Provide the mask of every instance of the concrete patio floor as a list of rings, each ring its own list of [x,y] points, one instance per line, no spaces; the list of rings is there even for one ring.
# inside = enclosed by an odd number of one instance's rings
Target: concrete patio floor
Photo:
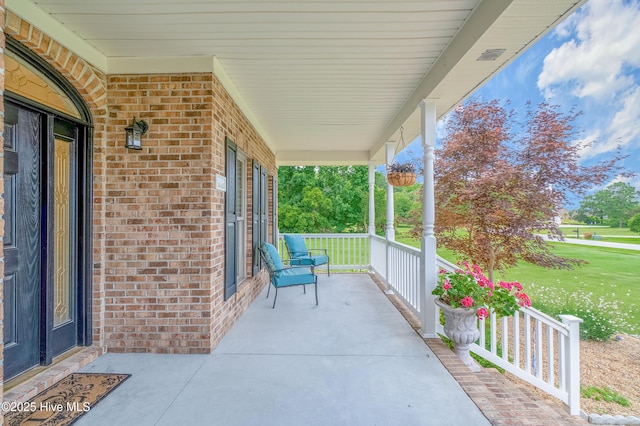
[[[367,274],[335,274],[330,277],[319,275],[319,306],[314,305],[313,286],[308,286],[306,296],[300,287],[280,289],[276,309],[271,309],[273,293],[265,300],[266,288],[210,355],[105,354],[81,371],[131,373],[131,377],[78,421],[78,425],[358,425],[488,425],[489,421]]]

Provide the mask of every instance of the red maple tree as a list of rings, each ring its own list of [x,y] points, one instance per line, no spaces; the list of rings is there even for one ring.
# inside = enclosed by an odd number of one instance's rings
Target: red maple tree
[[[471,100],[452,111],[446,124],[447,134],[442,149],[436,150],[435,179],[436,233],[438,244],[459,253],[461,257],[481,266],[493,281],[493,271],[515,265],[520,259],[540,266],[569,269],[581,260],[560,257],[552,253],[548,244],[539,234],[546,233],[553,239],[562,240],[562,235],[556,219],[560,207],[564,205],[571,194],[582,194],[594,185],[598,185],[610,178],[623,157],[619,153],[612,159],[589,167],[579,164],[579,153],[583,146],[575,142],[576,136],[572,123],[578,114],[563,114],[554,106],[543,103],[534,108],[528,103],[525,122],[515,127],[516,114],[508,111],[496,101]],[[418,225],[414,230],[415,234],[422,234]]]

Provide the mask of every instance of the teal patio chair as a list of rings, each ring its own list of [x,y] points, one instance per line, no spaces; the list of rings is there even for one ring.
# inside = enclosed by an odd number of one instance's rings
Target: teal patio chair
[[[312,272],[315,273],[315,267],[326,264],[328,276],[330,276],[330,260],[327,253],[327,249],[316,249],[308,250],[304,238],[299,235],[284,234],[284,239],[290,259],[289,264],[297,266],[307,266],[311,267]],[[312,251],[315,251],[323,253],[314,255]]]
[[[268,270],[270,277],[270,284],[267,295],[268,299],[271,285],[275,286],[275,294],[272,308],[275,308],[276,301],[278,292],[278,288],[302,285],[304,293],[306,294],[306,284],[314,284],[315,290],[316,305],[318,305],[317,284],[317,277],[313,272],[309,270],[309,266],[294,266],[285,268],[276,248],[271,244],[262,241],[259,247],[260,254]]]

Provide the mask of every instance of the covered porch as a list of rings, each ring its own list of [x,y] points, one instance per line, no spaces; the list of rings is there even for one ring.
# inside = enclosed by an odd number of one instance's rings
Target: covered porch
[[[516,387],[493,369],[481,373],[482,378],[469,372],[438,339],[422,339],[368,274],[334,274],[330,277],[320,274],[319,279],[319,305],[315,306],[312,290],[304,294],[299,287],[281,290],[277,307],[273,310],[264,290],[210,355],[107,354],[85,368],[87,372],[133,373],[131,377],[107,398],[79,420],[79,425],[154,424],[299,425],[352,425],[393,424],[421,425],[544,424],[582,424],[582,419],[571,416],[559,405],[537,398],[526,389]]]
[[[106,2],[78,0],[62,5],[55,1],[0,0],[6,6],[4,31],[12,54],[60,78],[87,111],[87,155],[77,177],[86,187],[83,232],[71,248],[84,248],[68,293],[83,334],[68,353],[48,351],[54,338],[34,339],[26,354],[35,357],[22,371],[39,376],[8,385],[10,357],[2,355],[4,401],[25,400],[82,366],[85,371],[135,372],[134,376],[81,420],[85,424],[199,424],[214,420],[221,424],[482,424],[488,418],[495,424],[531,399],[527,396],[504,407],[485,400],[490,393],[504,399],[503,386],[483,374],[474,376],[449,353],[424,344],[427,340],[438,346],[438,312],[430,299],[438,268],[433,231],[433,153],[437,120],[581,5],[584,0],[563,0],[541,9],[534,0],[399,2],[237,2],[211,1],[166,2],[151,8],[148,0]],[[421,251],[395,244],[391,225],[384,240],[366,233],[367,259],[356,263],[384,278],[386,296],[367,275],[320,276],[320,306],[294,288],[282,293],[276,310],[265,299],[267,276],[252,252],[261,240],[277,240],[277,167],[283,165],[358,164],[373,167],[389,161],[418,135],[424,145],[424,230]],[[148,120],[149,129],[139,150],[124,148],[125,127],[138,119]],[[570,373],[562,367],[532,371],[539,381],[567,383]],[[413,330],[386,298],[401,297],[418,319]],[[52,316],[36,303],[29,312],[37,330]],[[10,317],[6,312],[0,328],[7,348],[14,341]],[[24,96],[8,91],[4,100],[26,109]],[[436,359],[435,352],[450,360],[454,379]],[[49,284],[45,278],[32,281],[40,292]],[[560,342],[565,335],[544,334],[547,341]],[[38,115],[53,120],[54,113],[45,107]],[[561,407],[553,413],[555,423],[567,413]],[[3,308],[15,306],[8,301],[3,285]],[[559,395],[568,401],[566,385]],[[534,338],[543,339],[541,326]],[[33,243],[36,251],[48,245]]]

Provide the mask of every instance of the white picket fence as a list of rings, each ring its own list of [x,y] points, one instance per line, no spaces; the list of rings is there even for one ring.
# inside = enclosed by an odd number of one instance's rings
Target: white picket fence
[[[532,308],[523,308],[512,317],[496,318],[493,313],[488,320],[477,322],[482,336],[472,347],[471,351],[490,362],[568,404],[571,415],[580,415],[580,394],[579,327],[580,319],[570,315],[561,316],[562,323]],[[328,248],[331,259],[331,270],[357,271],[372,270],[386,283],[388,291],[393,291],[420,319],[421,298],[430,296],[430,288],[424,296],[425,288],[420,275],[420,250],[400,243],[388,241],[384,238],[365,234],[304,234],[308,248]],[[438,269],[453,270],[457,267],[438,256],[435,263]],[[443,325],[437,323],[436,331],[444,336]],[[281,241],[280,252],[284,254],[286,250]]]

